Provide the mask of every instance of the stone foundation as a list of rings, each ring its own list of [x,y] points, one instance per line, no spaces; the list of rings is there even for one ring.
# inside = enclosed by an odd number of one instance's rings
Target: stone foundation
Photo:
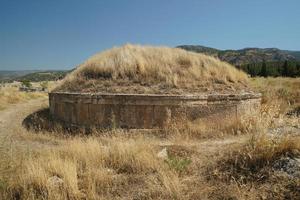
[[[50,112],[53,117],[66,123],[72,125],[88,127],[93,126],[104,128],[114,127],[119,128],[147,129],[163,127],[173,119],[187,119],[192,121],[198,119],[222,119],[235,120],[258,113],[260,107],[261,95],[257,94],[247,93],[235,95],[224,94],[220,95],[158,95],[124,94],[101,94],[79,93],[49,93]]]

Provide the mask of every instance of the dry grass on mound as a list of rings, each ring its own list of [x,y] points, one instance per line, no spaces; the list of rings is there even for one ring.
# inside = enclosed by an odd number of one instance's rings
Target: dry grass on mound
[[[158,93],[180,93],[185,91],[192,92],[206,92],[220,90],[233,91],[237,89],[246,89],[247,75],[229,64],[212,57],[175,48],[132,45],[129,44],[124,46],[105,51],[95,55],[78,67],[74,72],[67,76],[63,83],[55,91],[73,91],[96,92],[109,92]]]

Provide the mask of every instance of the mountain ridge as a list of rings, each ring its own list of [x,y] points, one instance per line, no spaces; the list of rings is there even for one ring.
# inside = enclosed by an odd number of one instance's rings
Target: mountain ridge
[[[17,81],[26,80],[34,82],[41,81],[48,81],[60,79],[64,77],[69,70],[18,70],[0,70],[0,82],[8,82]]]
[[[234,50],[230,49],[223,50],[215,48],[199,45],[180,45],[175,48],[179,48],[199,53],[202,53],[216,57],[218,57],[220,60],[228,62],[236,66],[239,66],[247,64],[266,62],[289,61],[300,61],[300,51],[282,50],[274,47],[268,48],[248,47],[241,49]]]

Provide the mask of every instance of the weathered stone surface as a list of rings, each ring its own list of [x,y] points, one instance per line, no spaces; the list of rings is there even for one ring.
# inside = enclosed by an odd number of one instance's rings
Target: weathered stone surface
[[[230,94],[206,95],[152,95],[130,94],[100,94],[78,93],[49,93],[50,112],[56,118],[72,125],[85,126],[96,126],[105,128],[110,127],[131,128],[146,129],[158,127],[162,127],[169,123],[171,119],[184,117],[190,120],[211,118],[225,119],[235,120],[246,116],[253,115],[258,112],[260,107],[261,95],[249,93],[234,95]]]

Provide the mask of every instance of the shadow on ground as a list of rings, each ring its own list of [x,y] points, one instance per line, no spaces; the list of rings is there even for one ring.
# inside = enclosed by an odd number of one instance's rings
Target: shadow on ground
[[[109,130],[111,130],[110,128],[106,129],[98,127],[84,126],[78,126],[67,123],[66,123],[51,116],[49,108],[43,108],[29,115],[23,120],[22,125],[29,131],[37,133],[46,132],[65,133],[73,135],[82,135],[87,135],[92,134],[96,129],[98,133],[104,133]],[[123,129],[126,130],[128,129]]]
[[[29,115],[23,120],[22,124],[28,131],[37,132],[54,132],[73,133],[77,132],[76,133],[80,132],[85,134],[90,132],[89,128],[71,126],[59,120],[55,119],[51,116],[49,108],[43,108]]]
[[[56,121],[51,117],[49,108],[43,108],[29,115],[23,120],[22,125],[28,130],[32,130],[36,132],[43,131],[55,131],[55,127],[57,126],[59,122]]]
[[[53,133],[61,133],[71,135],[92,135],[90,134],[104,135],[108,133],[121,133],[122,135],[127,134],[134,134],[139,133],[149,135],[149,133],[156,136],[164,138],[169,134],[163,129],[123,129],[125,128],[119,129],[115,129],[111,127],[107,128],[90,126],[81,126],[71,125],[60,120],[58,120],[51,116],[49,108],[43,108],[29,115],[23,120],[22,124],[28,131],[36,133],[44,133],[48,132]]]

